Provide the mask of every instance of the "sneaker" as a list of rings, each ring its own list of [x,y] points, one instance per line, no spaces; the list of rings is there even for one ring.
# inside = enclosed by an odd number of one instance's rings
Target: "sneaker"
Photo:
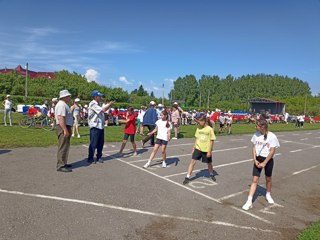
[[[76,135],[72,134],[72,138],[73,137]]]
[[[143,166],[143,168],[147,168],[151,166],[150,165],[148,162]]]
[[[57,171],[62,172],[72,172],[72,170],[65,167],[61,167],[57,169]]]
[[[135,152],[134,151],[133,156],[137,156],[138,154],[139,153]]]
[[[164,160],[162,163],[162,168],[166,168],[167,166],[166,162]]]
[[[80,138],[80,134],[78,134],[77,138]]]
[[[252,202],[246,202],[242,207],[242,209],[247,211],[248,210],[252,208]]]
[[[105,162],[101,159],[96,160],[100,163],[104,163]]]
[[[185,185],[189,183],[190,181],[190,179],[186,177],[185,178],[183,182],[183,185]]]
[[[214,175],[210,175],[210,177],[215,183],[216,181],[216,179]]]
[[[175,137],[172,138],[173,140],[177,140],[177,138]]]
[[[272,199],[271,195],[266,195],[266,199],[269,204],[274,204],[274,200]]]

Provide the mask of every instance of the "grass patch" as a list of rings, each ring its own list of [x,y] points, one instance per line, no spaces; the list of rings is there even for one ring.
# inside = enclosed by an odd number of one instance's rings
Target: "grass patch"
[[[301,232],[298,236],[297,239],[300,240],[320,240],[320,221],[317,222],[313,224],[309,227]]]
[[[55,131],[46,131],[40,128],[31,127],[29,128],[23,128],[19,127],[18,122],[19,118],[23,115],[20,113],[13,113],[13,127],[5,127],[3,121],[3,113],[0,113],[0,148],[34,147],[44,147],[57,144],[57,137]],[[295,128],[294,124],[274,124],[270,125],[270,131],[276,132],[283,131],[292,131],[315,130],[320,128],[320,124],[313,124],[305,123],[304,128]],[[111,126],[105,127],[105,142],[118,142],[122,141],[123,135],[123,131],[124,125],[120,126]],[[255,128],[253,124],[238,123],[232,125],[232,135],[248,134],[252,134],[255,132]],[[89,128],[86,126],[80,128],[81,138],[72,138],[71,143],[72,145],[81,144],[89,144]],[[189,125],[187,126],[181,126],[180,131],[180,137],[185,138],[193,138],[197,125]],[[140,136],[136,134],[136,141],[142,140]],[[227,135],[226,131],[216,136],[219,136]],[[218,130],[218,124],[215,129]]]

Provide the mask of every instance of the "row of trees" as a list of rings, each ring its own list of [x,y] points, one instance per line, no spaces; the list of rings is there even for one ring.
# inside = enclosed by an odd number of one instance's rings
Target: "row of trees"
[[[269,98],[285,102],[288,111],[292,113],[299,113],[305,110],[310,114],[316,115],[320,115],[320,97],[312,97],[308,83],[296,78],[290,78],[286,76],[260,74],[256,75],[247,75],[236,78],[229,74],[225,79],[218,76],[203,75],[199,80],[193,75],[188,75],[184,77],[179,77],[174,83],[174,87],[165,101],[165,105],[169,105],[172,100],[177,100],[181,101],[183,106],[188,109],[211,109],[216,108],[238,110],[249,110],[248,100],[257,97]],[[18,101],[20,103],[30,103],[31,97],[37,97],[49,99],[57,96],[60,90],[64,89],[68,89],[72,95],[88,101],[91,99],[90,94],[92,90],[97,89],[103,93],[109,100],[113,99],[119,103],[137,105],[147,104],[151,99],[161,103],[163,99],[156,99],[152,91],[150,94],[141,85],[136,89],[129,93],[121,88],[110,88],[99,84],[95,82],[88,82],[85,77],[74,72],[72,73],[64,70],[56,73],[56,77],[54,80],[44,78],[28,79],[28,97],[23,97],[25,92],[25,77],[19,75],[14,72],[5,74],[0,74],[0,94],[9,94],[17,96],[21,96]]]

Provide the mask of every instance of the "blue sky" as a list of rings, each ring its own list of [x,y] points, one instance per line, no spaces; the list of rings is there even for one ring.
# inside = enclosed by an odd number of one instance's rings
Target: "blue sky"
[[[112,87],[122,87],[130,92],[141,84],[150,92],[153,91],[157,97],[162,96],[162,83],[165,87],[165,97],[173,86],[173,81],[190,73],[199,78],[203,75],[217,75],[222,78],[230,74],[236,77],[243,75],[263,73],[285,75],[298,78],[309,83],[313,94],[320,93],[320,0],[191,0],[164,0],[160,1],[134,0],[73,0],[30,0],[26,1],[10,0],[0,0],[0,68],[13,68],[20,64],[24,66],[28,61],[30,70],[39,71],[59,71],[64,69],[87,76],[89,81],[94,80],[101,84]]]

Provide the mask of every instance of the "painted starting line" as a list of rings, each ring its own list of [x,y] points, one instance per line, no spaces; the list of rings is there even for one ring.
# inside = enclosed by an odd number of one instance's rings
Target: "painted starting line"
[[[16,191],[11,191],[3,189],[0,189],[1,194],[2,193],[16,195],[31,197],[36,198],[46,199],[58,201],[68,202],[80,204],[89,205],[97,207],[101,207],[110,209],[119,210],[125,212],[138,213],[136,214],[147,215],[157,217],[174,219],[178,220],[194,222],[199,223],[203,223],[222,226],[226,227],[230,227],[240,229],[259,231],[264,232],[281,234],[280,232],[272,230],[238,225],[226,222],[216,221],[210,221],[185,217],[157,213],[148,211],[144,211],[136,209],[122,207],[113,205],[94,202],[82,200],[77,199],[65,198],[54,196],[38,194],[27,193]]]

